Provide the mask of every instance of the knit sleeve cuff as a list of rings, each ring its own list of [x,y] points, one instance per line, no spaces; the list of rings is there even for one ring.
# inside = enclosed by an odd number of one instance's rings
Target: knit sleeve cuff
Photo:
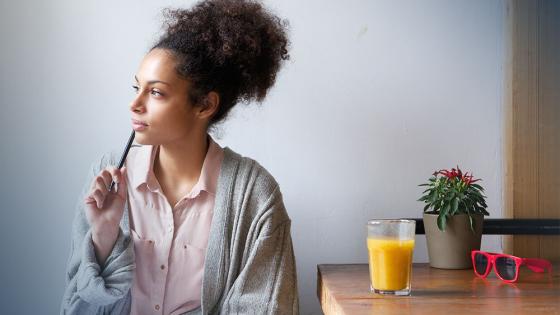
[[[94,248],[91,229],[87,232],[84,238],[82,260],[78,271],[77,286],[77,293],[83,300],[91,304],[102,306],[103,305],[109,305],[124,297],[128,292],[132,284],[134,265],[134,257],[133,244],[130,239],[130,236],[126,236],[120,228],[117,239],[113,248],[103,267],[101,267],[97,261]]]

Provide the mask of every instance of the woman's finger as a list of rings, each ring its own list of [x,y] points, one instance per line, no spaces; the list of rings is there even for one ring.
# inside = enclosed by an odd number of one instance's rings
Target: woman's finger
[[[107,195],[105,194],[109,192],[108,191],[106,183],[102,176],[98,176],[95,180],[95,184],[92,190],[92,192],[96,190],[100,190],[100,191],[103,195]]]
[[[92,194],[92,196],[95,200],[98,208],[100,209],[103,207],[103,203],[105,199],[105,195],[102,193],[101,189],[98,188],[97,190],[96,188]]]
[[[107,176],[105,176],[102,174],[106,171],[101,171],[93,180],[90,189],[92,191],[98,188],[102,188],[104,187],[106,191],[108,187],[107,180]],[[110,179],[110,174],[109,177]]]
[[[88,204],[95,204],[96,202],[96,200],[91,196],[87,196],[84,200],[85,203]]]
[[[114,167],[110,169],[110,171],[112,179],[115,183],[115,184],[119,184],[121,181],[121,174],[119,170],[116,168]]]
[[[112,180],[112,176],[109,168],[104,170],[103,170],[100,175],[100,177],[101,175],[105,184],[105,188],[107,191],[110,185]]]

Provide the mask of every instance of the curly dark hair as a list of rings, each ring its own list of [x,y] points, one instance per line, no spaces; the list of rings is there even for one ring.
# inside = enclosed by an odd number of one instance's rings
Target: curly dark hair
[[[282,62],[289,59],[288,49],[289,43],[287,32],[288,22],[269,12],[260,2],[253,0],[206,0],[198,3],[190,9],[171,9],[166,7],[163,11],[165,32],[150,50],[157,48],[169,50],[177,59],[177,73],[191,81],[192,88],[188,97],[192,104],[200,105],[203,97],[212,90],[220,95],[219,107],[210,121],[209,126],[224,120],[232,107],[239,102],[249,103],[254,100],[261,103],[274,83]]]

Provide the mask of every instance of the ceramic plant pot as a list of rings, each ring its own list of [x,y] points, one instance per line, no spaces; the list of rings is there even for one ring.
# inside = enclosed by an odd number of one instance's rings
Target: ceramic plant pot
[[[483,219],[483,214],[476,214],[472,215],[475,229],[474,234],[471,230],[468,215],[464,214],[454,215],[447,220],[445,231],[440,231],[437,225],[437,214],[424,213],[423,218],[425,232],[427,240],[428,253],[430,266],[443,269],[467,269],[472,268],[471,258],[470,254],[472,250],[479,250],[481,242]]]

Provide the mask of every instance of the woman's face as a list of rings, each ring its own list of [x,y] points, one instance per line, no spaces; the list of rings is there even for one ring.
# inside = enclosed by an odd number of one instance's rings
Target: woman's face
[[[189,139],[196,133],[200,132],[206,128],[204,120],[198,114],[200,108],[194,106],[189,102],[188,93],[190,86],[190,81],[178,75],[175,70],[175,59],[168,51],[161,49],[153,49],[144,58],[135,77],[135,82],[133,87],[137,95],[130,104],[132,124],[136,132],[135,141],[140,144],[150,144],[154,145],[170,143],[179,140]]]

